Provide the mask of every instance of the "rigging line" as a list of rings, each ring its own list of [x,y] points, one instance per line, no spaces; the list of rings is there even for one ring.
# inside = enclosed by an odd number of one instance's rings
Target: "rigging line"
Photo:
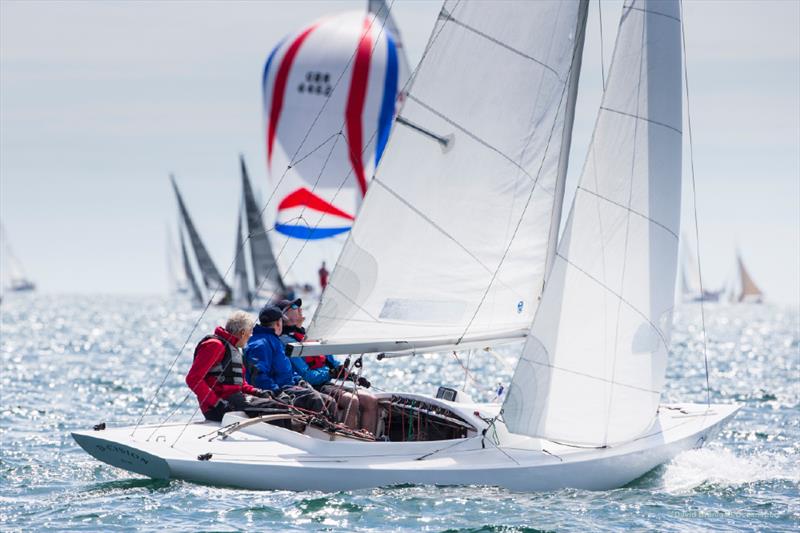
[[[613,113],[648,122],[652,124],[661,126],[671,130],[679,134],[683,134],[681,130],[665,123],[654,120],[648,117],[640,116],[638,113],[634,114],[611,108],[603,106],[599,109]],[[637,112],[639,105],[637,101]]]
[[[467,333],[473,323],[486,299],[509,252],[519,230],[532,199],[550,149],[550,145],[555,131],[562,104],[565,104],[565,97],[568,91],[568,84],[564,84],[555,116],[546,143],[541,163],[537,172],[536,179],[532,187],[512,235],[510,240],[487,286],[485,291],[472,316],[466,326],[458,341],[459,343]],[[577,52],[577,47],[573,46],[572,57],[567,75],[567,80],[570,77],[575,56]],[[587,15],[584,13],[584,22]]]
[[[669,344],[659,328],[641,311],[626,299],[607,285],[585,270],[564,256],[560,253],[555,254],[566,262],[570,266],[574,268],[585,275],[604,289],[624,303],[632,310],[648,323],[656,332],[661,340],[666,350],[669,351]],[[670,308],[664,311],[665,313],[672,310],[674,308]]]
[[[703,334],[703,349],[706,383],[707,406],[710,407],[710,389],[707,338],[704,303],[704,296],[705,292],[703,282],[700,255],[700,244],[697,202],[695,171],[693,152],[693,143],[690,106],[688,76],[687,53],[684,23],[684,11],[683,0],[679,1],[681,19],[680,17],[683,58],[684,76],[686,100],[686,107],[687,125],[689,141],[690,164],[692,183],[693,213],[697,248],[697,266],[701,297],[700,300],[701,321]]]
[[[373,177],[373,182],[384,188],[384,189],[431,226],[454,243],[488,273],[493,274],[494,270],[484,263],[469,249],[455,237],[421,211],[415,206],[401,196],[381,180],[377,177]],[[500,280],[500,283],[514,293],[513,287],[507,285]]]
[[[604,40],[603,33],[602,10],[602,1],[598,0],[597,4],[598,6],[599,22],[600,44],[601,73],[603,91],[605,91],[606,87],[605,67],[604,62]]]
[[[292,166],[298,164],[295,160],[308,138],[311,132],[329,103],[331,98],[342,79],[357,55],[361,39],[359,39],[356,47],[332,87],[330,94],[326,95],[320,108],[307,130],[298,147],[290,158],[289,164],[272,190],[269,197],[260,212],[262,216],[272,201],[276,193]],[[370,57],[371,57],[385,29],[385,25],[382,24],[376,40],[370,51]],[[371,20],[366,32],[370,32],[376,21],[380,18],[380,14],[383,9],[383,5],[381,8]],[[392,0],[390,4],[385,8],[390,15],[395,0]]]
[[[418,73],[424,64],[425,60],[433,46],[441,34],[448,20],[444,18],[444,21],[438,29],[431,36],[416,67],[402,88],[398,93],[407,95]],[[332,276],[328,286],[331,286],[336,280],[335,274],[342,258],[342,254],[339,254],[333,269],[334,276]],[[334,195],[332,201],[336,199],[345,182],[352,173],[352,168]],[[352,229],[348,233],[347,237],[343,246],[344,248],[351,241],[353,233]],[[318,305],[318,309],[322,308],[326,297],[323,291]],[[375,129],[365,146],[368,146],[377,133],[377,129]],[[316,320],[316,314],[308,328],[312,330]],[[453,11],[459,6],[462,0],[457,0],[455,5]],[[374,173],[372,181],[380,183]],[[393,116],[393,123],[397,121],[398,115]],[[296,257],[301,253],[305,243],[298,253]],[[358,305],[359,310],[364,311],[363,307]],[[369,195],[369,187],[367,193]],[[445,11],[443,6],[442,11]]]
[[[516,161],[498,148],[492,145],[472,132],[429,105],[425,103],[413,95],[409,93],[406,98],[415,102],[425,109],[432,113],[446,122],[459,130],[486,148],[494,152],[510,163],[515,167],[533,182],[536,183],[537,179],[529,173]]]
[[[565,82],[554,68],[546,63],[523,52],[502,41],[456,19],[443,8],[440,17],[457,25],[515,54],[521,57],[529,60],[539,65],[553,73],[560,81]]]
[[[613,356],[611,364],[611,389],[608,394],[605,429],[603,441],[605,446],[607,443],[610,421],[610,417],[614,396],[614,383],[616,375],[621,321],[620,316],[622,309],[622,297],[620,297],[617,307],[614,340]],[[636,109],[635,114],[638,118],[640,109],[643,67],[644,62],[647,25],[643,20],[641,31],[640,47],[639,51],[640,56],[637,80]],[[630,239],[631,213],[629,209],[626,215],[621,275],[619,290],[620,294],[624,291],[627,268]],[[632,202],[636,168],[637,142],[639,135],[639,121],[634,121],[629,184],[629,194],[627,204],[629,208]],[[663,342],[666,346],[666,338]],[[620,23],[620,31],[622,30]],[[602,105],[601,109],[605,109]]]
[[[678,235],[668,227],[652,218],[630,207],[615,201],[607,197],[585,188],[579,185],[577,189],[612,204],[640,217],[649,222],[661,228],[670,234],[677,240],[680,239]]]
[[[164,377],[142,413],[131,435],[135,433],[153,402],[156,396],[163,386],[180,356],[196,330],[200,322],[205,315],[219,290],[217,285],[205,306],[200,315],[192,327],[190,332],[177,354],[170,365]],[[272,200],[276,192],[288,173],[292,162],[297,156],[308,138],[313,128],[329,102],[331,96],[327,96],[323,102],[323,104],[306,132],[297,149],[290,159],[290,163],[271,193],[266,203],[260,212],[261,217]],[[356,48],[334,84],[331,93],[333,93],[356,56],[358,52],[358,48]],[[235,258],[223,276],[223,281],[226,279],[235,262]],[[367,31],[371,31],[373,25],[378,18],[379,12],[371,21]],[[259,286],[258,290],[261,290],[264,282],[272,273],[273,267]],[[242,244],[243,249],[250,239],[249,234]],[[394,0],[387,7],[388,12],[391,12],[391,8],[394,4]],[[378,39],[370,52],[370,56],[374,52]],[[379,33],[379,38],[384,30],[384,25],[381,25],[381,29]],[[192,416],[192,418],[199,408],[199,404]]]

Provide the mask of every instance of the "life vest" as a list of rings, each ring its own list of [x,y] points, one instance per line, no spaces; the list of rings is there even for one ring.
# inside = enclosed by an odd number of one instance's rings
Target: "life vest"
[[[317,356],[310,356],[304,357],[304,359],[309,368],[313,370],[319,369],[326,366],[327,360],[326,355],[321,355]]]
[[[217,384],[242,386],[244,381],[243,378],[243,358],[241,352],[230,344],[227,340],[220,336],[216,335],[208,335],[200,341],[195,349],[194,356],[196,358],[200,345],[206,341],[212,339],[216,339],[222,342],[225,349],[225,353],[222,359],[208,370],[207,375],[217,378]]]

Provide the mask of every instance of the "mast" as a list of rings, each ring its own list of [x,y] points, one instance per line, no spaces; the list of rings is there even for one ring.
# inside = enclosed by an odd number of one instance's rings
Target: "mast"
[[[580,0],[579,14],[576,29],[576,40],[570,72],[569,88],[567,96],[566,109],[555,194],[554,194],[544,279],[543,285],[547,283],[550,272],[557,248],[561,220],[571,144],[575,111],[585,38],[587,20],[588,16],[588,0]]]
[[[174,175],[170,175],[170,179],[176,196],[182,220],[189,236],[190,241],[199,265],[205,286],[209,289],[223,291],[224,295],[221,302],[229,300],[231,295],[231,289],[225,282],[214,263],[197,230],[190,216],[177,186]]]

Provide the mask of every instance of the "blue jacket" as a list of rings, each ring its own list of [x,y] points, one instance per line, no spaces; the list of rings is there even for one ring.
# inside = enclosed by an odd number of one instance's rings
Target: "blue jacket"
[[[328,383],[331,379],[328,365],[324,366],[318,369],[311,369],[306,362],[303,357],[294,357],[290,359],[295,372],[304,380],[313,386],[319,386]],[[327,362],[335,369],[342,365],[331,355],[326,355]]]
[[[293,370],[291,361],[285,354],[283,344],[271,328],[266,328],[260,325],[256,325],[244,351],[246,374],[246,381],[256,387],[262,389],[274,391],[296,384],[300,378]]]

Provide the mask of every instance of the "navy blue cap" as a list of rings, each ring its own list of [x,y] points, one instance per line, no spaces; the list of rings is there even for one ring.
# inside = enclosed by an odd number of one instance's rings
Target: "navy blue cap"
[[[281,309],[275,305],[267,304],[260,310],[259,315],[259,323],[264,324],[271,323],[279,320],[283,318],[283,313]]]

